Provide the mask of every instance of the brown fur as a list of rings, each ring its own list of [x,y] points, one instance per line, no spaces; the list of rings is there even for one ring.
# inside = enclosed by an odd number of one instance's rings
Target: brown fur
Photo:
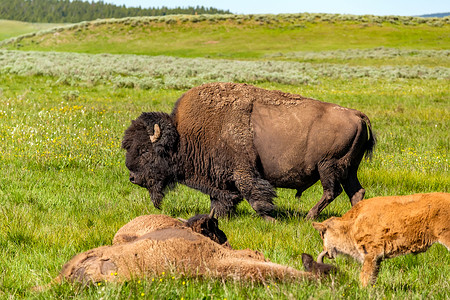
[[[171,228],[184,228],[186,227],[182,221],[178,220],[166,215],[145,215],[137,217],[119,229],[116,233],[112,241],[113,245],[117,245],[126,243],[131,242],[136,240],[140,237],[150,232],[154,231],[158,229]]]
[[[360,202],[340,218],[333,217],[321,223],[313,223],[313,227],[320,231],[324,244],[324,249],[329,258],[333,258],[338,254],[347,254],[363,264],[360,277],[363,286],[375,283],[381,260],[411,253],[418,253],[426,251],[433,244],[438,242],[446,246],[450,251],[450,193],[431,193],[429,194],[417,194],[405,196],[378,197],[364,200]]]
[[[311,272],[318,275],[327,275],[331,273],[336,273],[338,269],[334,266],[329,264],[320,263],[315,261],[312,256],[306,253],[302,253],[302,259],[303,265],[305,269],[307,272]]]
[[[322,198],[308,213],[308,218],[315,218],[344,189],[353,205],[363,199],[365,191],[358,181],[357,172],[360,162],[365,154],[370,155],[375,144],[369,119],[359,111],[297,95],[263,89],[244,84],[226,83],[210,83],[191,89],[181,96],[170,115],[158,112],[143,113],[125,132],[121,147],[127,150],[126,165],[130,172],[130,181],[147,189],[155,207],[159,208],[166,188],[170,188],[175,183],[181,183],[210,195],[211,205],[220,216],[230,214],[244,197],[257,213],[269,220],[274,210],[273,199],[276,195],[274,187],[297,189],[297,196],[320,179],[324,190]]]
[[[74,282],[123,281],[138,278],[160,275],[164,272],[170,272],[181,275],[192,276],[204,276],[218,278],[229,278],[262,281],[270,278],[280,280],[289,279],[304,279],[313,278],[312,274],[299,271],[292,268],[276,264],[266,261],[260,253],[249,250],[232,250],[216,243],[207,238],[188,229],[171,229],[173,236],[167,237],[168,232],[155,239],[154,235],[158,235],[158,230],[130,243],[96,248],[80,254],[71,259],[63,268],[59,278]]]
[[[136,278],[140,278],[160,275],[164,272],[169,272],[180,275],[193,276],[202,276],[227,279],[262,281],[269,279],[282,280],[299,280],[316,278],[313,273],[299,271],[293,268],[269,262],[260,252],[249,250],[233,250],[228,247],[221,245],[207,237],[194,231],[190,227],[177,226],[181,222],[172,218],[159,216],[154,217],[158,224],[153,227],[142,220],[151,220],[149,216],[137,218],[126,225],[117,232],[115,239],[116,243],[111,246],[103,246],[78,254],[64,265],[58,277],[53,280],[51,284],[59,283],[64,280],[75,282],[87,283],[103,281],[120,282]],[[124,233],[128,236],[140,236],[126,243],[123,238]],[[172,227],[166,227],[168,223],[177,224]],[[35,288],[39,291],[43,288]]]
[[[117,245],[134,241],[156,230],[163,229],[189,228],[195,232],[199,233],[224,246],[231,248],[231,247],[224,232],[218,228],[218,220],[214,217],[212,212],[210,215],[202,214],[197,215],[187,220],[177,219],[164,215],[145,215],[137,217],[119,229],[113,239],[113,245]]]

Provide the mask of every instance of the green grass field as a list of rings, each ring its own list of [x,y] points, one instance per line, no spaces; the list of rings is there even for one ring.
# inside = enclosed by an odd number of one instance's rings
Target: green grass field
[[[262,58],[267,55],[300,51],[318,51],[342,49],[363,49],[383,46],[404,49],[425,49],[448,50],[450,46],[449,18],[439,19],[435,21],[424,22],[422,18],[411,18],[355,17],[350,16],[341,18],[337,15],[301,15],[209,16],[175,16],[95,21],[91,23],[82,23],[19,40],[5,46],[10,49],[49,51],[62,51],[92,53],[138,54],[151,55],[167,55],[183,57],[198,57],[256,59]]]
[[[208,213],[210,199],[205,195],[181,185],[166,194],[161,212],[153,208],[147,191],[130,183],[120,144],[125,128],[144,111],[170,112],[175,102],[187,88],[207,81],[230,80],[252,83],[261,87],[295,93],[361,110],[369,116],[378,139],[378,144],[372,160],[362,162],[358,175],[368,197],[438,191],[449,192],[450,183],[449,160],[450,104],[448,38],[450,26],[392,24],[388,22],[364,26],[355,21],[337,21],[333,24],[322,19],[305,28],[293,26],[301,21],[271,23],[253,20],[235,24],[229,28],[220,23],[231,21],[161,22],[144,25],[121,24],[90,26],[86,29],[63,31],[25,38],[4,48],[26,50],[113,53],[118,55],[91,55],[0,51],[0,277],[0,298],[57,298],[98,299],[102,298],[163,299],[421,299],[448,299],[450,295],[450,252],[441,245],[435,245],[425,253],[400,257],[384,261],[376,285],[364,289],[359,286],[360,264],[342,256],[330,262],[339,267],[339,273],[323,281],[286,283],[269,281],[261,284],[244,282],[189,278],[176,274],[167,274],[163,277],[138,279],[122,284],[103,283],[83,288],[65,283],[38,294],[30,289],[34,286],[46,284],[57,275],[63,264],[79,252],[110,243],[115,232],[131,219],[140,215],[161,213],[186,218],[198,213]],[[240,203],[236,217],[220,220],[220,224],[235,249],[249,248],[261,251],[271,261],[302,269],[301,254],[306,251],[316,257],[322,249],[320,236],[304,218],[309,209],[321,198],[322,190],[319,183],[305,192],[299,202],[292,190],[278,189],[278,222],[274,224],[261,220],[246,202]],[[348,199],[343,193],[320,215],[319,220],[341,215],[351,208]],[[328,39],[309,30],[321,30],[329,36],[347,31],[353,43],[341,39]],[[124,54],[168,55],[179,56],[186,60],[165,57],[141,58]],[[370,51],[379,46],[387,47],[380,54],[372,55]],[[391,55],[392,49],[416,51]],[[243,35],[252,36],[245,49]],[[291,41],[306,40],[304,47]],[[360,48],[363,54],[347,51]],[[149,31],[155,32],[154,40],[149,38]],[[149,68],[138,69],[142,64],[150,64]],[[382,33],[394,30],[398,35]],[[299,64],[288,67],[286,61]],[[366,29],[373,30],[369,39]],[[224,75],[226,68],[233,71]],[[425,41],[418,46],[417,39]]]
[[[30,23],[17,21],[7,20],[0,20],[0,41],[17,36],[29,33],[47,29],[58,26],[58,24],[34,23]]]

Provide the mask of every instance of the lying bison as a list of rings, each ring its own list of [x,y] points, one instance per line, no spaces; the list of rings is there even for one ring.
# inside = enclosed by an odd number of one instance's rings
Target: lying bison
[[[186,223],[166,216],[156,215],[148,215],[134,219],[119,230],[116,235],[112,246],[106,246],[95,248],[77,255],[64,265],[59,275],[49,285],[35,288],[35,290],[42,290],[63,281],[78,282],[85,284],[106,281],[120,282],[132,279],[159,275],[169,272],[187,276],[202,276],[227,279],[241,279],[255,281],[264,281],[268,279],[281,280],[292,280],[315,279],[321,274],[317,272],[305,272],[289,267],[273,263],[265,259],[261,253],[247,249],[243,250],[234,250],[225,243],[219,244],[218,240],[227,240],[226,235],[217,227],[217,220],[210,215],[202,215],[191,218]],[[129,243],[120,238],[126,236],[131,237]]]
[[[188,90],[177,102],[171,114],[156,112],[143,113],[125,132],[122,145],[126,152],[126,165],[130,172],[130,181],[148,190],[155,207],[159,208],[166,188],[178,182],[210,195],[211,208],[215,208],[217,214],[222,216],[230,213],[244,197],[258,214],[269,220],[274,209],[273,199],[276,195],[274,187],[297,189],[298,197],[308,188],[320,179],[324,190],[322,198],[308,213],[308,218],[314,218],[334,199],[341,193],[343,187],[353,205],[363,199],[365,192],[357,178],[358,167],[364,155],[371,154],[375,141],[369,120],[363,113],[337,105],[278,91],[271,91],[244,84],[224,83],[211,83]]]

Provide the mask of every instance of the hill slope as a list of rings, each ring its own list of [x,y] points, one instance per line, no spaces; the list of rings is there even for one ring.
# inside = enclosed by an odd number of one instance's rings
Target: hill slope
[[[25,34],[55,27],[60,26],[59,24],[39,23],[30,23],[18,21],[4,20],[0,20],[0,41],[6,39],[17,36]]]
[[[101,20],[81,23],[14,39],[0,45],[4,49],[97,53],[167,55],[183,57],[199,57],[251,59],[299,51],[310,51],[381,47],[379,46],[409,49],[434,49],[438,50],[450,48],[450,19],[401,17],[386,17],[314,14],[295,14],[291,15],[217,15],[149,17]]]

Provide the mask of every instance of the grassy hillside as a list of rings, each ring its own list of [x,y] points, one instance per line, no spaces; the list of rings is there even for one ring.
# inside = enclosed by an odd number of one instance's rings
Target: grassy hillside
[[[194,279],[178,274],[136,279],[123,284],[101,283],[85,287],[64,283],[39,294],[32,291],[31,287],[48,283],[74,254],[110,243],[115,232],[128,221],[140,215],[161,213],[182,218],[209,211],[209,198],[198,191],[179,185],[165,195],[161,212],[153,207],[146,190],[130,183],[124,161],[124,152],[120,147],[124,129],[144,111],[171,111],[176,100],[190,87],[210,81],[232,81],[252,83],[261,87],[299,94],[361,110],[368,115],[378,139],[373,159],[361,163],[359,177],[368,197],[438,191],[450,192],[449,132],[450,128],[449,22],[416,18],[323,15],[279,16],[239,16],[210,19],[183,16],[159,18],[100,21],[73,25],[13,39],[3,44],[0,53],[0,224],[0,298],[77,299],[332,299],[448,299],[450,295],[450,253],[443,245],[435,245],[425,253],[394,258],[383,262],[376,285],[364,289],[359,286],[360,264],[343,256],[329,262],[339,267],[339,273],[321,281],[287,283],[268,281],[260,284],[228,280]],[[234,217],[219,222],[234,248],[259,250],[271,261],[302,269],[301,254],[306,251],[316,257],[322,249],[320,236],[304,217],[322,195],[321,184],[315,184],[297,200],[293,190],[278,189],[277,206],[277,223],[268,223],[260,219],[246,202],[240,204]],[[319,220],[341,215],[350,209],[348,198],[343,193],[320,215]],[[155,57],[129,54],[164,54]],[[55,54],[49,50],[70,51]]]
[[[331,15],[320,15],[298,14],[299,15],[211,16],[182,16],[134,18],[83,23],[42,34],[13,41],[3,47],[9,49],[98,53],[168,55],[183,57],[200,57],[253,59],[275,54],[303,51],[318,51],[342,49],[363,49],[383,46],[405,49],[426,49],[441,50],[450,48],[450,19],[394,18],[368,16],[364,17]]]
[[[5,20],[0,20],[0,41],[11,38],[17,36],[29,33],[47,29],[60,26],[59,24],[34,23],[30,23],[17,21]]]

